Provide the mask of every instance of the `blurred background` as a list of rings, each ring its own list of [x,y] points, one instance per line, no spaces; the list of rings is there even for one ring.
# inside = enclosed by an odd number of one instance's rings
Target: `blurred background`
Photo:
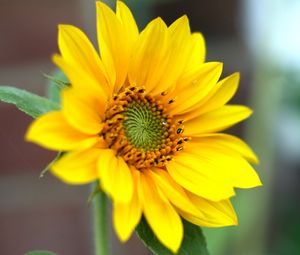
[[[237,191],[238,196],[233,199],[239,218],[239,226],[219,229],[204,229],[211,255],[300,255],[300,80],[300,0],[147,0],[127,0],[126,3],[131,7],[141,29],[154,17],[161,16],[169,24],[183,14],[187,14],[193,31],[200,31],[204,34],[207,44],[207,61],[224,61],[223,77],[236,71],[241,72],[241,81],[239,91],[232,102],[250,105],[256,113],[248,120],[229,131],[242,137],[252,146],[262,162],[257,168],[264,184],[261,188]],[[11,106],[0,102],[0,255],[19,255],[31,250],[39,249],[50,250],[62,255],[79,255],[92,254],[92,228],[90,222],[91,205],[86,202],[89,192],[88,187],[67,186],[49,175],[39,179],[40,172],[55,155],[35,145],[24,142],[24,134],[32,119]],[[51,74],[55,68],[50,59],[51,55],[57,51],[57,23],[68,23],[81,27],[95,43],[95,11],[94,0],[0,0],[0,84],[23,88],[44,96],[47,89],[47,80],[42,73]],[[121,245],[111,230],[113,254],[120,255],[128,254],[133,255],[150,254],[137,239],[134,235],[128,244]],[[113,6],[115,1],[105,1]]]

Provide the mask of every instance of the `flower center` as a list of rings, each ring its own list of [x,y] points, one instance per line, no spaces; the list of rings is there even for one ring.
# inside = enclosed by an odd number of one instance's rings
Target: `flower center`
[[[182,122],[175,123],[172,117],[167,114],[166,108],[159,98],[155,98],[145,94],[144,88],[130,87],[114,97],[110,102],[106,111],[105,122],[106,124],[101,134],[111,149],[115,150],[117,155],[122,156],[126,162],[139,170],[152,167],[163,167],[165,163],[171,160],[174,153],[183,149],[183,144],[190,139],[183,136],[183,127]]]
[[[133,101],[126,106],[124,114],[125,118],[124,122],[123,122],[125,134],[129,142],[137,148],[145,151],[149,151],[158,148],[164,141],[167,137],[168,133],[168,127],[167,118],[161,109],[158,108],[158,105],[152,102],[152,104],[146,97],[141,100],[137,100]]]

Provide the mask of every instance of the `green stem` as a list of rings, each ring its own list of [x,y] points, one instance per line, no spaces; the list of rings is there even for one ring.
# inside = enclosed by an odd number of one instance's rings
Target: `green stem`
[[[108,244],[109,246],[108,237],[108,229],[107,208],[107,200],[106,196],[104,192],[100,190],[94,197],[93,200],[93,211],[94,237],[95,255],[109,255],[109,249]],[[100,183],[96,182],[94,185],[94,187]]]

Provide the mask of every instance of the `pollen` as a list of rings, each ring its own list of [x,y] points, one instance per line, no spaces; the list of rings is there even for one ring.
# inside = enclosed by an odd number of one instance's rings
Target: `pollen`
[[[177,122],[173,120],[172,116],[167,114],[167,108],[159,97],[156,98],[146,94],[144,88],[132,86],[127,88],[122,92],[114,96],[109,103],[105,116],[105,126],[100,134],[111,148],[115,150],[118,156],[123,157],[126,162],[131,165],[140,170],[153,167],[163,167],[167,162],[171,160],[174,154],[184,149],[184,143],[188,142],[190,138],[183,135],[184,131],[183,121]]]

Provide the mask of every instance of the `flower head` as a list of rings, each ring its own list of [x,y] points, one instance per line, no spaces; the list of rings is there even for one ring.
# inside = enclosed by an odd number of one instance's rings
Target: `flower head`
[[[114,226],[120,239],[124,241],[128,239],[143,214],[160,241],[172,251],[177,251],[183,238],[183,230],[181,217],[199,226],[217,227],[237,224],[237,218],[229,199],[235,194],[234,188],[249,188],[261,185],[259,178],[248,162],[257,163],[257,157],[245,143],[237,137],[219,132],[245,119],[251,114],[251,110],[244,106],[226,104],[235,93],[239,82],[239,74],[235,73],[219,81],[223,64],[216,62],[204,63],[205,55],[204,39],[200,33],[191,33],[187,16],[183,16],[168,27],[161,18],[154,19],[140,33],[130,11],[124,3],[117,1],[116,13],[103,3],[97,1],[97,30],[100,54],[94,48],[83,32],[74,26],[60,24],[58,40],[60,54],[53,57],[54,62],[60,67],[70,80],[71,86],[61,91],[62,107],[60,111],[47,113],[33,122],[28,131],[27,139],[49,149],[66,152],[63,157],[52,165],[52,173],[67,183],[74,184],[85,184],[99,179],[101,187],[113,200],[113,216]]]

